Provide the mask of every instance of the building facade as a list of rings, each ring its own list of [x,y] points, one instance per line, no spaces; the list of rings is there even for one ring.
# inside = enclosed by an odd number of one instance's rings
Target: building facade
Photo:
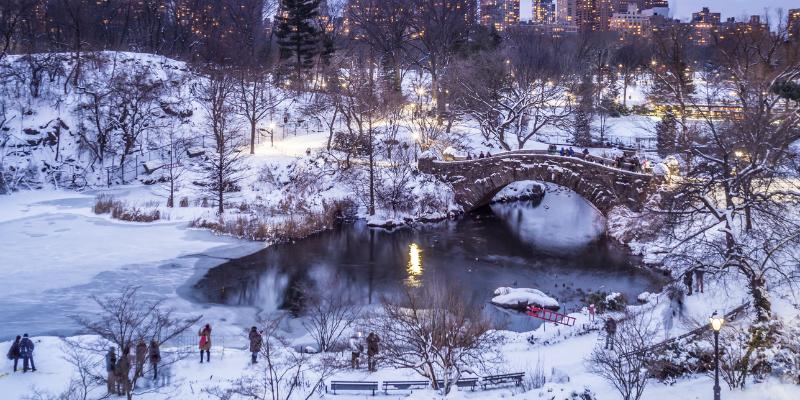
[[[519,23],[520,15],[520,0],[480,0],[479,9],[481,25],[488,27],[493,27],[498,31],[503,31],[509,27]]]

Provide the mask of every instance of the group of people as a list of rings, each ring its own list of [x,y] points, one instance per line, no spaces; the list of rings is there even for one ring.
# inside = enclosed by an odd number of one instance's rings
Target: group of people
[[[128,392],[132,389],[132,382],[130,374],[131,370],[131,351],[130,346],[125,346],[122,350],[122,354],[117,358],[115,346],[110,346],[105,356],[105,362],[107,374],[107,385],[108,393],[122,395]],[[153,379],[156,380],[158,372],[158,365],[161,360],[160,349],[160,345],[156,339],[151,339],[149,347],[142,338],[140,339],[135,347],[134,356],[134,378],[140,377],[144,376],[144,364],[149,361],[153,371]]]
[[[645,159],[642,162],[638,157],[634,156],[628,157],[622,156],[618,156],[615,160],[615,167],[621,169],[627,169],[633,172],[649,172],[652,168],[649,160]]]
[[[683,282],[687,287],[687,295],[690,296],[693,294],[693,289],[697,292],[704,293],[704,277],[705,271],[702,267],[698,267],[687,270],[684,274],[683,277]]]
[[[23,359],[23,373],[27,373],[29,369],[34,373],[36,369],[34,362],[33,354],[35,346],[33,342],[29,337],[27,333],[22,336],[17,335],[8,352],[7,357],[9,360],[13,360],[13,371],[17,372],[19,359]]]
[[[367,347],[367,361],[368,371],[373,372],[377,371],[377,358],[380,348],[379,349],[380,338],[375,332],[371,332],[366,339]],[[361,353],[363,352],[364,348],[360,335],[353,334],[349,341],[351,353],[351,368],[356,369],[360,368]]]
[[[487,151],[485,154],[481,151],[478,156],[473,157],[472,153],[467,153],[467,155],[466,160],[481,159],[487,158],[492,156],[490,152]]]

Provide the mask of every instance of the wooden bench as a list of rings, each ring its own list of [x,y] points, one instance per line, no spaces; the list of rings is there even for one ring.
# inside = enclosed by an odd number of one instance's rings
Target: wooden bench
[[[378,381],[331,381],[330,385],[330,389],[335,396],[337,390],[364,391],[371,391],[373,396],[378,389]],[[326,392],[328,390],[326,386]]]
[[[409,390],[414,388],[418,388],[423,389],[429,386],[429,381],[383,381],[383,390],[387,395],[389,390]]]
[[[489,385],[495,385],[512,382],[517,386],[521,386],[525,373],[523,372],[521,373],[514,373],[494,375],[486,376],[482,378],[482,382],[481,386],[485,389]]]
[[[478,383],[478,378],[463,378],[455,381],[455,386],[461,388],[468,387],[474,391]],[[444,380],[437,380],[437,386],[441,388],[444,386]]]

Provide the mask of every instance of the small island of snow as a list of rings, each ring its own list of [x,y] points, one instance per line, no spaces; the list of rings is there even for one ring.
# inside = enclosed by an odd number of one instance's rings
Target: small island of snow
[[[525,310],[530,306],[534,306],[554,310],[559,310],[559,304],[557,300],[536,289],[528,288],[521,288],[499,287],[494,292],[495,297],[492,298],[491,303],[499,307],[521,310]]]

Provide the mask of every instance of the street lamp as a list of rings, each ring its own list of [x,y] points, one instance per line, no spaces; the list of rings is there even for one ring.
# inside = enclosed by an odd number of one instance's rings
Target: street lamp
[[[715,384],[713,389],[714,391],[714,400],[720,400],[720,391],[721,389],[719,383],[719,333],[724,323],[724,317],[720,315],[715,311],[710,318],[711,327],[714,332],[714,336],[715,340],[714,342],[715,356]]]

